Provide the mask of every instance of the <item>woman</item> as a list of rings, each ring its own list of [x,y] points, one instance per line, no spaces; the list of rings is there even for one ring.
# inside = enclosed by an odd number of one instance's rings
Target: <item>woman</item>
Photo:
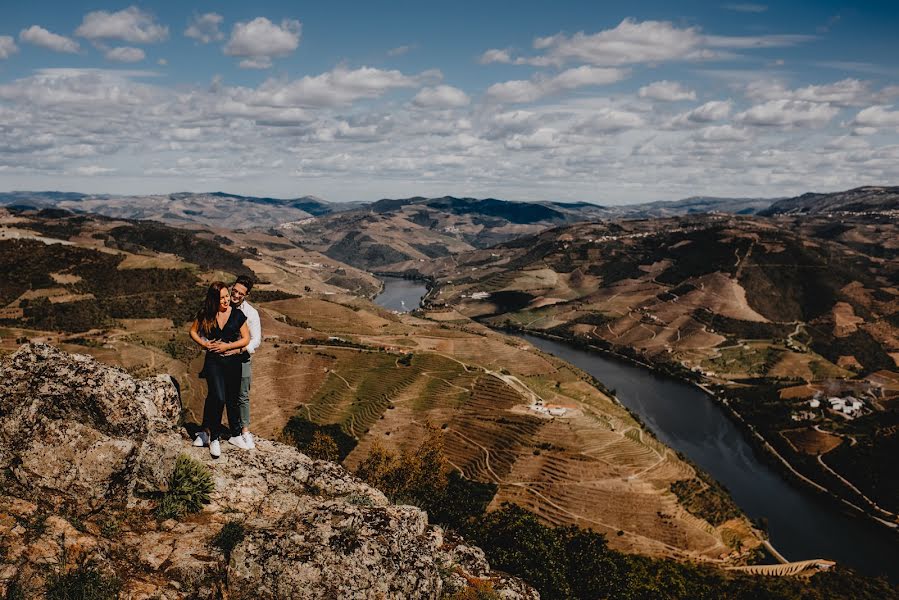
[[[209,286],[205,300],[190,329],[190,337],[206,350],[203,372],[207,381],[208,392],[204,408],[202,430],[198,434],[192,445],[200,447],[208,444],[212,458],[217,458],[221,455],[220,440],[222,431],[221,418],[227,400],[236,401],[239,392],[242,368],[240,354],[225,356],[226,352],[247,346],[251,339],[244,313],[231,307],[229,290],[225,283],[218,281]]]

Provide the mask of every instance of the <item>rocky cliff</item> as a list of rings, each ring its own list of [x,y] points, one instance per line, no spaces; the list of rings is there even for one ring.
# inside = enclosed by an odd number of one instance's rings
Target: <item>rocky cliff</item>
[[[439,598],[462,592],[470,585],[491,587],[502,598],[538,598],[537,592],[519,580],[491,571],[482,552],[428,524],[427,515],[416,507],[391,505],[382,493],[362,483],[337,464],[313,460],[286,445],[261,439],[253,452],[227,447],[220,460],[211,459],[206,449],[194,448],[178,423],[181,408],[176,386],[168,376],[140,380],[85,356],[68,354],[47,345],[29,344],[0,361],[0,597],[41,597],[64,576],[81,573],[101,581],[115,581],[122,598]],[[176,461],[183,454],[206,465],[215,486],[201,512],[163,521],[155,509],[169,488]],[[221,542],[226,524],[233,542]]]

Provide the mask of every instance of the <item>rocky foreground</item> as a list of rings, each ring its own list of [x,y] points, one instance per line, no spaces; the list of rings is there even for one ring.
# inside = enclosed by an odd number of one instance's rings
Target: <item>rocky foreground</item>
[[[520,580],[491,571],[482,551],[428,524],[427,515],[416,507],[391,505],[382,493],[362,483],[337,464],[314,460],[283,444],[260,439],[254,452],[227,447],[219,460],[210,459],[207,449],[193,448],[178,423],[182,408],[176,386],[169,376],[141,380],[82,355],[71,355],[47,345],[28,344],[0,361],[0,597],[43,597],[51,581],[86,564],[120,585],[122,598],[439,598],[488,582],[501,598],[538,599],[537,592]],[[202,512],[177,519],[159,520],[153,515],[180,454],[202,461],[213,473],[214,489]],[[225,524],[238,524],[243,538],[230,550],[214,543]]]

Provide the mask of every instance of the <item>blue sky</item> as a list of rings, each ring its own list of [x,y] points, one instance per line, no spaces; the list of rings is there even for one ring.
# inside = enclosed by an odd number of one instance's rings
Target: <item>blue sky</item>
[[[297,2],[16,3],[0,8],[0,190],[47,189],[133,194],[215,190],[288,197],[312,194],[336,201],[447,194],[516,199],[581,200],[612,204],[700,195],[775,196],[872,184],[896,184],[899,177],[899,6],[895,2],[841,3],[831,2],[482,2],[298,3]]]

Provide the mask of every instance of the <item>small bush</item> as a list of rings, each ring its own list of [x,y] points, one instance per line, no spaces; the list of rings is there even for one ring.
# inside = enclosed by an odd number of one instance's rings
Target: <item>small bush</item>
[[[492,583],[488,580],[470,579],[468,582],[468,586],[443,597],[447,600],[501,600],[502,597],[496,592]]]
[[[356,493],[352,493],[345,497],[345,501],[350,504],[358,506],[374,506],[374,502],[370,496],[363,494]]]
[[[444,497],[448,483],[448,466],[443,455],[443,438],[441,432],[435,428],[431,428],[428,435],[417,448],[397,454],[375,442],[365,460],[359,465],[356,474],[360,479],[384,492],[393,502],[414,504],[428,511],[437,510]]]
[[[205,465],[185,455],[179,455],[169,481],[169,489],[160,500],[156,510],[156,516],[161,520],[169,518],[178,518],[186,514],[199,512],[210,500],[210,495],[214,489],[214,484],[211,473]]]
[[[73,569],[66,571],[62,569],[51,573],[47,578],[45,597],[49,600],[113,600],[118,598],[121,587],[120,581],[115,577],[106,575],[92,562],[84,562]]]
[[[243,524],[239,521],[228,521],[222,528],[212,541],[212,545],[220,549],[226,557],[230,557],[231,553],[234,549],[245,537],[246,532]]]
[[[308,445],[302,450],[310,457],[315,459],[336,462],[339,460],[339,452],[337,444],[333,437],[321,431],[317,431],[313,433],[312,438]]]

